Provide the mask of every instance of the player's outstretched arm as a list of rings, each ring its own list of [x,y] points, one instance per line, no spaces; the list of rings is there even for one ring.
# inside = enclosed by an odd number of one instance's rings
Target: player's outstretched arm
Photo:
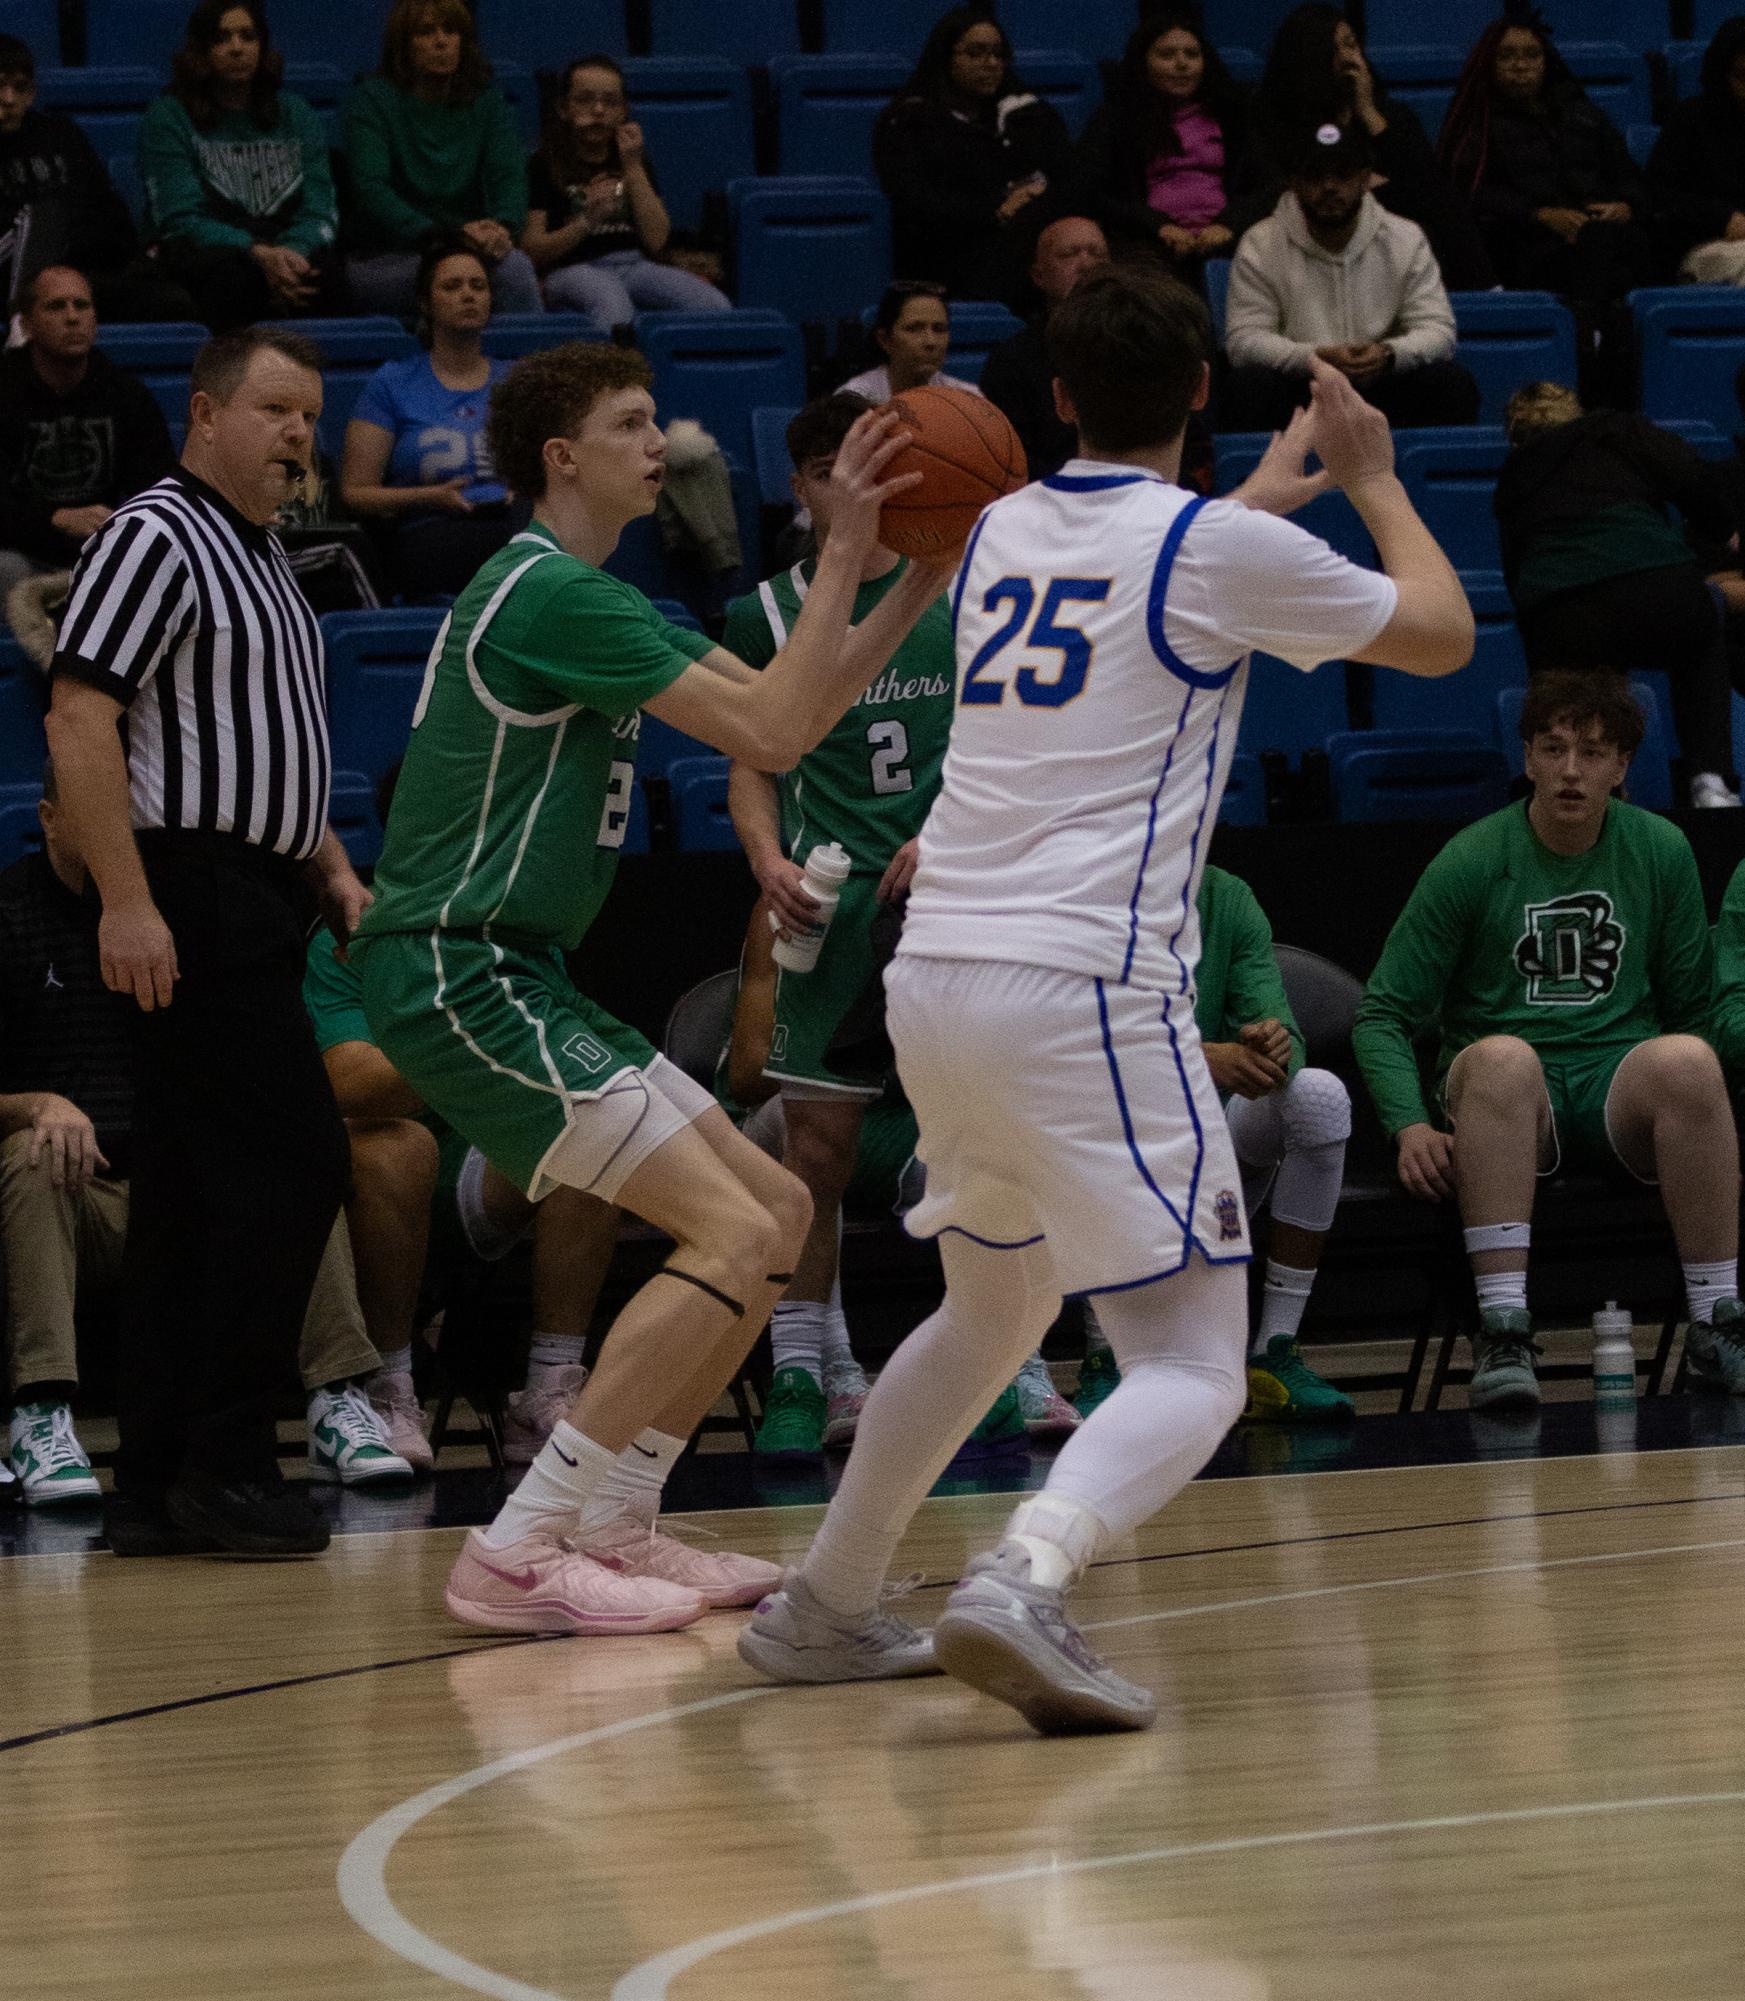
[[[838,454],[833,471],[832,527],[804,605],[787,642],[758,674],[724,649],[717,649],[644,705],[657,716],[762,771],[787,771],[812,749],[873,680],[948,579],[948,572],[913,564],[859,628],[850,624],[864,559],[876,542],[880,508],[918,481],[918,473],[888,478],[888,468],[910,439],[892,412],[868,412],[855,424]]]
[[[1397,608],[1375,639],[1352,659],[1431,678],[1449,675],[1470,661],[1476,636],[1473,615],[1454,569],[1418,515],[1395,471],[1392,433],[1385,415],[1360,396],[1343,374],[1317,359],[1312,365],[1315,447],[1334,483],[1346,492],[1375,542],[1383,570],[1398,586]]]

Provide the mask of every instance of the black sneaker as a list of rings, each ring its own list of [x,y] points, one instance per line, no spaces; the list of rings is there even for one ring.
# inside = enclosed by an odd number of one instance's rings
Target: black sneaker
[[[214,1541],[182,1531],[169,1517],[161,1497],[144,1498],[137,1495],[113,1493],[104,1498],[103,1533],[111,1552],[120,1557],[158,1557],[215,1553],[220,1546]]]
[[[185,1533],[209,1539],[220,1549],[234,1555],[269,1558],[319,1554],[327,1549],[330,1539],[329,1527],[303,1496],[285,1482],[275,1469],[263,1476],[223,1476],[200,1470],[188,1470],[168,1492],[164,1502],[171,1521]]]

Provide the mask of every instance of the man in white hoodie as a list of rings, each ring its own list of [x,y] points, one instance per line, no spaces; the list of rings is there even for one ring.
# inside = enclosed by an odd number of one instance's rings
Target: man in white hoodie
[[[1453,313],[1436,261],[1419,226],[1385,210],[1368,191],[1374,157],[1366,130],[1325,124],[1308,134],[1292,166],[1289,187],[1272,214],[1245,232],[1234,260],[1227,300],[1226,348],[1231,367],[1221,401],[1224,428],[1279,430],[1309,395],[1311,357],[1318,356],[1339,370],[1398,427],[1471,423],[1478,413],[1479,391],[1471,375],[1453,359],[1457,337]]]

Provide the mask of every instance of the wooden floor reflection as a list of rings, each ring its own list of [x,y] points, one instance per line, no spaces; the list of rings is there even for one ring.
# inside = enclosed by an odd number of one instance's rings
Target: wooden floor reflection
[[[1114,1664],[1160,1690],[1160,1725],[1143,1737],[1043,1743],[1007,1711],[945,1682],[764,1693],[733,1655],[737,1614],[646,1641],[502,1643],[464,1634],[439,1606],[454,1531],[350,1536],[309,1566],[122,1563],[105,1555],[34,1556],[0,1564],[0,1795],[12,1833],[0,1920],[0,1991],[35,1997],[429,1997],[478,1991],[522,2001],[761,2001],[764,1996],[1049,2001],[1392,2001],[1392,1996],[1735,1999],[1745,1950],[1738,1872],[1745,1849],[1745,1450],[1728,1448],[1200,1483],[1089,1579],[1079,1609]],[[1007,1512],[1003,1499],[930,1501],[901,1560],[945,1581]],[[779,1557],[802,1549],[816,1509],[711,1514],[709,1529]]]

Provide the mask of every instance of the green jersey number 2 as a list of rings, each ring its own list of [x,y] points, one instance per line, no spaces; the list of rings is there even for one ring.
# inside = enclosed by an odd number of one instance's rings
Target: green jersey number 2
[[[913,789],[913,775],[907,767],[910,751],[908,733],[904,724],[896,720],[887,720],[868,727],[867,740],[873,752],[871,760],[871,781],[874,795],[885,796],[906,793]]]
[[[615,760],[611,765],[607,789],[604,800],[597,845],[603,848],[620,849],[625,841],[631,810],[636,767],[631,761]]]

